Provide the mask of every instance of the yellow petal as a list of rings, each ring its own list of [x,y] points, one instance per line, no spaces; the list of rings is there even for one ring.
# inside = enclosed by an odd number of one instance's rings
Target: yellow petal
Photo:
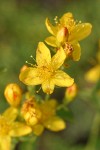
[[[69,36],[69,39],[67,39],[71,42],[72,41],[79,41],[83,39],[89,35],[91,33],[92,25],[88,23],[80,23],[82,24],[77,24],[71,32]]]
[[[67,87],[71,86],[74,82],[74,79],[69,76],[69,75],[62,71],[58,70],[57,72],[56,70],[56,73],[54,77],[54,81],[55,85],[63,87]]]
[[[55,35],[57,32],[57,28],[51,24],[48,18],[47,17],[45,23],[48,30],[52,35]]]
[[[46,120],[56,113],[55,110],[56,112],[57,102],[55,99],[49,99],[51,100],[42,101],[42,102],[39,107],[40,107],[40,109],[43,115],[42,116],[42,121],[43,123],[45,119]]]
[[[45,102],[46,104],[47,102],[47,106],[51,107],[52,109],[55,108],[56,108],[57,104],[57,100],[53,99],[51,99]]]
[[[38,124],[34,126],[33,126],[32,130],[33,128],[33,133],[38,136],[42,134],[44,130],[44,126],[42,124]]]
[[[41,80],[38,76],[38,73],[37,68],[29,67],[28,68],[21,72],[19,76],[19,78],[24,84],[29,85],[37,85],[42,83],[42,78]]]
[[[11,138],[8,136],[4,136],[6,137],[0,137],[0,150],[11,150]]]
[[[13,122],[16,118],[18,114],[18,109],[17,109],[13,107],[10,107],[7,109],[6,110],[3,114],[3,116],[7,119],[8,119],[9,122]]]
[[[40,66],[45,66],[50,63],[51,59],[51,56],[50,51],[43,42],[39,42],[38,47],[36,53],[36,61],[39,67]]]
[[[60,23],[65,26],[67,27],[67,26],[70,22],[71,20],[72,22],[73,17],[72,13],[68,12],[69,13],[65,13],[60,19]]]
[[[57,47],[56,42],[56,38],[53,36],[49,36],[51,37],[47,37],[45,40],[46,43],[51,46],[56,47]]]
[[[80,43],[76,43],[72,45],[73,47],[72,57],[74,61],[78,61],[80,59],[81,53],[81,48],[79,44]]]
[[[21,136],[26,135],[32,132],[32,131],[31,127],[28,126],[23,123],[17,122],[15,122],[12,127],[12,131],[11,129],[10,134],[12,137],[17,137]]]
[[[43,82],[42,85],[43,92],[49,94],[53,93],[54,89],[54,84],[52,80],[47,80]]]
[[[54,69],[56,70],[62,66],[65,60],[66,56],[65,52],[62,47],[57,51],[57,52],[52,58],[51,62]]]
[[[96,66],[91,69],[86,73],[85,78],[86,80],[93,83],[97,82],[100,78],[100,65],[98,65]]]
[[[60,131],[66,128],[66,125],[64,121],[60,118],[56,116],[54,116],[52,117],[45,122],[44,121],[44,126],[48,129],[52,131]]]

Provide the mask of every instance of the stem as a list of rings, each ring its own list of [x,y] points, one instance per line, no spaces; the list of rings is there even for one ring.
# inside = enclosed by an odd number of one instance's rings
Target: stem
[[[46,93],[45,98],[46,101],[49,100],[50,96],[51,95],[47,94]]]
[[[100,120],[100,114],[97,112],[94,118],[93,123],[91,128],[89,140],[86,146],[85,150],[96,150],[96,144],[99,132]]]

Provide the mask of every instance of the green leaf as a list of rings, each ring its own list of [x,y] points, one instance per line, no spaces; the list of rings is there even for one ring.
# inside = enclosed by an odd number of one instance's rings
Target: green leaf
[[[28,138],[28,135],[26,139],[23,138],[22,140],[20,139],[21,142],[20,142],[19,146],[19,150],[36,150],[37,144],[37,139],[36,141],[37,137],[31,136]]]
[[[68,108],[62,107],[59,109],[58,109],[56,113],[57,113],[57,115],[67,121],[73,121],[73,116],[72,112],[67,109]]]
[[[20,150],[35,150],[35,142],[34,144],[30,142],[22,142],[21,144],[20,142],[19,149]]]

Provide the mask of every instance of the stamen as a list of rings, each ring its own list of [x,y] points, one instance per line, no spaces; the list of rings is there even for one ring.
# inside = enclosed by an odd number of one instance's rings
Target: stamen
[[[39,90],[36,91],[36,93],[39,93],[42,87],[40,86]]]
[[[55,16],[54,20],[56,25],[57,23],[58,25],[58,16]]]
[[[33,64],[28,62],[29,61],[24,62],[29,65],[34,66]]]
[[[36,62],[35,58],[31,55],[30,57]]]

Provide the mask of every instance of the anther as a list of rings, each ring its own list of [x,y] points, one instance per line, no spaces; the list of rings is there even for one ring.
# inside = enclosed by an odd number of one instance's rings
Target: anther
[[[34,66],[33,64],[32,64],[27,61],[24,62],[29,65]]]
[[[36,62],[35,58],[31,55],[30,57]]]
[[[56,25],[57,23],[58,25],[58,16],[55,16],[54,20]]]
[[[39,90],[36,91],[36,93],[39,93],[41,89],[41,88],[40,86]]]

